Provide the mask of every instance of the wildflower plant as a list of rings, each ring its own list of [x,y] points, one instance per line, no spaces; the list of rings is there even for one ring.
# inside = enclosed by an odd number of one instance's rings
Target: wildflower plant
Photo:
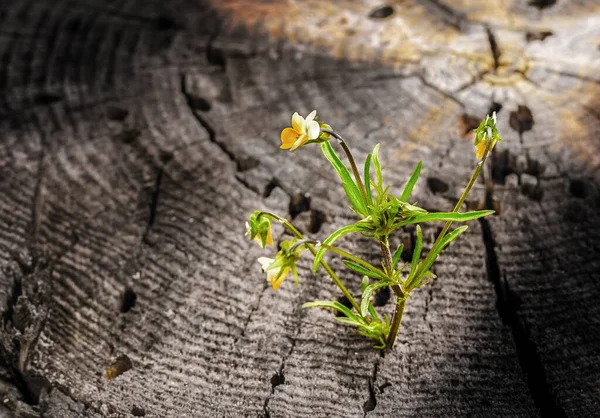
[[[414,290],[427,284],[436,277],[431,270],[434,263],[444,249],[467,229],[466,224],[450,230],[453,222],[466,222],[490,215],[495,211],[487,210],[459,212],[496,142],[501,140],[496,125],[496,115],[487,116],[474,131],[477,166],[452,212],[429,212],[412,201],[411,195],[422,170],[422,162],[418,163],[399,196],[394,195],[384,181],[379,158],[379,143],[367,157],[361,173],[352,154],[343,138],[328,125],[317,121],[315,110],[305,118],[295,113],[292,118],[292,127],[285,128],[281,133],[281,148],[293,152],[308,144],[318,143],[324,156],[332,166],[341,180],[343,190],[357,219],[354,223],[344,226],[333,233],[322,242],[305,236],[284,217],[265,211],[254,211],[246,225],[247,235],[262,247],[273,244],[271,225],[273,221],[281,223],[295,238],[280,243],[280,249],[273,259],[261,256],[258,260],[274,290],[278,289],[291,272],[298,286],[297,262],[306,250],[314,257],[312,269],[315,274],[319,267],[323,268],[349,302],[349,307],[337,301],[316,301],[304,303],[303,308],[322,308],[335,310],[339,313],[334,319],[340,323],[355,327],[358,333],[377,342],[376,348],[393,348],[401,323],[407,299]],[[381,265],[374,265],[350,253],[335,245],[339,239],[350,234],[360,234],[377,242],[381,252]],[[360,299],[356,299],[323,258],[328,251],[342,258],[344,266],[362,277]],[[412,260],[408,263],[402,263],[403,244],[392,252],[389,242],[390,236],[398,230],[409,225],[416,225],[416,241],[413,249]],[[371,300],[375,293],[386,287],[390,287],[396,298],[395,308],[392,318],[378,314]],[[423,250],[423,237],[421,225],[433,222],[446,222],[427,255]],[[336,139],[346,156],[350,169],[341,160],[331,144],[332,139]]]

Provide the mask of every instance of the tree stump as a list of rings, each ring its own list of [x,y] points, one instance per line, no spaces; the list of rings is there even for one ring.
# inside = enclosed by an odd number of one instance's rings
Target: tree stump
[[[0,4],[0,131],[0,210],[1,416],[31,417],[405,417],[412,416],[593,417],[600,411],[600,216],[599,170],[600,166],[600,7],[591,0],[472,1],[239,1],[27,0]],[[320,238],[352,220],[336,177],[313,146],[292,154],[279,150],[279,133],[295,110],[305,115],[313,110],[345,136],[361,161],[380,142],[386,179],[398,191],[420,158],[424,160],[423,176],[415,191],[416,201],[437,209],[451,209],[475,164],[470,132],[485,114],[496,110],[503,140],[494,151],[490,173],[495,189],[485,200],[483,183],[475,186],[470,205],[499,208],[498,216],[470,224],[469,232],[449,248],[436,266],[437,280],[411,297],[395,351],[383,353],[372,348],[372,343],[331,320],[332,312],[300,309],[303,302],[340,296],[325,274],[311,275],[308,260],[302,260],[298,289],[288,281],[274,293],[255,259],[264,253],[243,236],[245,220],[254,209],[268,208],[291,218],[312,237]],[[348,238],[342,244],[375,260],[378,251],[361,238]],[[341,277],[358,294],[360,278],[347,272]],[[390,313],[394,301],[381,294],[377,302]],[[426,244],[431,245],[436,228],[425,229]],[[410,229],[395,239],[411,241]]]

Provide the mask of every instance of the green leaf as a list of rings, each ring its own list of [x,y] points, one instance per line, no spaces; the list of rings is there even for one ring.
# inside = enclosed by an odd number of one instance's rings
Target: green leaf
[[[373,305],[369,303],[368,308],[369,313],[373,319],[375,321],[380,322],[378,315]]]
[[[419,161],[416,167],[406,185],[402,193],[400,200],[404,202],[407,202],[411,195],[415,185],[420,175],[422,167],[422,161]]]
[[[428,222],[442,221],[463,222],[473,220],[493,214],[496,211],[490,210],[483,210],[477,211],[463,213],[451,212],[443,212],[429,213],[422,215],[416,216],[394,224],[394,228],[396,228],[407,225],[412,224]]]
[[[392,269],[394,269],[395,270],[398,263],[400,259],[404,248],[404,244],[401,244],[397,249],[393,255],[392,264]]]
[[[363,230],[361,226],[357,224],[352,224],[343,227],[332,233],[323,243],[324,244],[331,245],[343,236],[353,232],[359,232]],[[328,248],[321,246],[317,252],[314,259],[313,268],[313,272],[316,273],[318,266]]]
[[[347,317],[335,317],[334,320],[345,325],[358,326],[364,326],[364,324],[362,323]]]
[[[361,314],[363,317],[367,314],[371,296],[377,290],[384,287],[388,286],[390,283],[386,280],[382,280],[378,282],[368,286],[365,290],[362,295],[361,306]]]
[[[422,274],[414,288],[417,288],[427,284],[431,281],[426,279],[433,279],[437,278],[437,276],[429,270],[428,271],[423,274]]]
[[[349,268],[354,271],[364,276],[367,276],[378,280],[382,280],[388,278],[382,271],[378,270],[374,267],[373,270],[367,268],[363,266],[353,262],[349,260],[343,260],[342,262]]]
[[[361,293],[364,292],[365,288],[369,285],[369,277],[367,276],[363,276],[363,279],[360,286],[361,292]]]
[[[369,205],[373,205],[372,195],[371,190],[371,185],[370,174],[371,162],[372,154],[368,154],[364,165],[364,181],[365,189],[367,197],[367,204]]]
[[[381,170],[381,167],[378,156],[378,152],[381,144],[377,144],[374,148],[373,152],[372,153],[372,159],[376,174],[377,181],[376,185],[377,183],[376,189],[377,187],[378,192],[382,190],[383,184],[383,178]],[[378,196],[380,199],[384,196]]]
[[[468,225],[464,225],[455,229],[455,230],[447,234],[443,239],[440,245],[443,247],[447,246],[449,244],[456,239],[460,235],[468,229]]]
[[[302,305],[303,308],[318,308],[333,309],[345,315],[346,317],[359,323],[363,323],[364,322],[362,318],[352,312],[350,309],[339,302],[335,301],[315,301],[311,302],[307,302]]]
[[[329,141],[321,143],[321,149],[324,155],[334,168],[341,180],[343,188],[353,208],[359,215],[366,216],[368,212],[366,204],[356,184],[352,178],[349,171],[339,158],[333,149]]]
[[[417,236],[412,259],[410,271],[407,280],[410,282],[412,278],[415,274],[419,265],[419,262],[422,249],[422,244],[423,238],[422,231],[419,225],[417,225],[416,230],[416,234]]]
[[[422,263],[419,267],[419,271],[424,272],[418,277],[413,277],[409,284],[407,286],[409,292],[418,286],[418,284],[421,280],[431,276],[429,270],[443,249],[460,235],[468,229],[468,225],[464,225],[447,234],[437,246],[431,249],[430,253]]]

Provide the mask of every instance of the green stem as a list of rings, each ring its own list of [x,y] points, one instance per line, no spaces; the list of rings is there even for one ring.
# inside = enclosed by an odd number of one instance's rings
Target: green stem
[[[400,327],[406,303],[406,298],[398,298],[396,301],[396,305],[392,320],[390,327],[390,330],[386,344],[386,348],[393,349]]]
[[[371,271],[382,275],[387,276],[387,274],[369,263],[345,251],[335,247],[325,244],[321,244],[321,246],[331,251],[360,265]]]
[[[399,331],[406,302],[406,297],[404,292],[399,285],[392,285],[391,287],[396,297],[396,307],[393,315],[389,333],[387,338],[386,347],[392,349],[397,336]],[[387,238],[382,242],[380,242],[380,246],[383,258],[384,265],[388,273],[390,280],[393,280],[392,256]]]
[[[386,238],[384,242],[380,242],[380,246],[382,254],[383,259],[383,263],[385,267],[388,276],[392,274],[392,269],[393,271],[392,264],[393,264],[391,252],[389,245]]]
[[[357,311],[361,313],[360,306],[356,301],[351,294],[328,264],[323,260],[321,260],[320,264],[329,275],[334,283],[336,284],[343,294]],[[303,234],[288,221],[286,219],[274,214],[270,212],[262,211],[259,215],[267,215],[277,220],[297,238],[303,240],[304,238]],[[312,245],[307,243],[306,246],[313,256],[314,257],[317,252]]]
[[[466,187],[454,208],[452,212],[458,212],[460,208],[463,204],[481,172],[485,162],[494,144],[494,141],[489,141],[485,152],[482,158],[478,163]],[[433,251],[441,242],[445,236],[453,221],[447,221],[430,250],[425,260],[421,265],[426,265],[430,258],[433,257],[434,251]],[[420,267],[416,272],[415,277],[420,277],[424,273]]]
[[[366,205],[369,201],[367,196],[365,187],[361,178],[354,159],[352,154],[350,150],[342,137],[334,131],[326,129],[322,129],[321,131],[331,135],[336,138],[343,149],[348,159],[355,178],[360,191]]]

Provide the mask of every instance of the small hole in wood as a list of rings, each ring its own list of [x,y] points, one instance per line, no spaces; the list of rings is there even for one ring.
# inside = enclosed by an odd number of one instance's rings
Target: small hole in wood
[[[133,365],[131,361],[127,355],[121,355],[105,370],[105,378],[110,381],[129,370],[132,369]]]
[[[133,128],[131,129],[126,129],[119,133],[113,136],[113,137],[116,141],[121,142],[128,144],[135,142],[141,135],[141,131],[138,129]]]
[[[373,303],[375,307],[384,306],[387,304],[391,296],[390,287],[383,287],[381,290],[376,293],[375,298]]]
[[[575,197],[580,198],[585,198],[587,195],[586,185],[584,181],[581,179],[573,179],[570,181],[569,190],[570,194]]]
[[[384,19],[394,14],[394,8],[388,5],[384,5],[377,8],[371,11],[370,15],[369,13],[369,18],[376,19]]]
[[[527,42],[539,41],[543,41],[548,37],[553,35],[553,32],[549,31],[545,30],[547,31],[539,31],[533,32],[529,31],[525,33],[525,38]]]
[[[541,10],[545,8],[547,8],[551,7],[556,4],[556,0],[530,0],[529,5],[537,8]]]
[[[191,108],[195,110],[203,111],[205,112],[210,111],[212,106],[211,105],[208,101],[201,97],[189,94],[187,94],[188,102]]]
[[[490,107],[487,114],[491,116],[495,111],[497,113],[501,111],[503,107],[503,105],[499,103],[493,101],[490,106]]]
[[[447,183],[440,179],[435,177],[431,177],[427,178],[427,184],[428,188],[435,194],[448,192],[447,191],[449,190],[449,186]]]
[[[285,382],[285,377],[283,373],[279,372],[278,372],[272,376],[270,380],[272,390],[273,392],[276,386],[283,385]]]
[[[123,294],[122,296],[121,303],[120,312],[122,313],[126,313],[130,311],[135,305],[137,300],[137,295],[131,288],[127,288]]]
[[[110,120],[117,121],[122,121],[127,118],[128,114],[129,116],[129,111],[126,109],[121,108],[113,106],[109,106],[106,110],[108,119]]]
[[[348,299],[347,297],[342,295],[343,296],[338,297],[337,301],[346,307],[350,309],[354,308],[353,307],[352,303]],[[335,316],[344,316],[338,311],[336,311]]]
[[[144,417],[146,414],[145,410],[137,406],[134,406],[132,409],[131,414],[136,417]]]
[[[535,122],[533,118],[532,112],[527,106],[523,105],[519,105],[516,111],[510,112],[509,123],[510,127],[521,134],[526,131],[531,130]]]
[[[388,382],[386,382],[379,386],[379,391],[382,393],[384,393],[385,389],[392,386],[392,384]]]
[[[160,162],[164,165],[169,163],[174,157],[174,156],[173,152],[165,150],[161,150],[159,154],[159,158]]]
[[[480,119],[472,115],[466,114],[462,114],[460,118],[461,128],[462,126],[463,135],[466,135],[470,133],[479,126],[480,120]]]
[[[61,96],[50,93],[39,93],[33,97],[33,101],[35,105],[49,105],[57,102],[62,100]]]
[[[256,167],[260,164],[259,160],[251,156],[246,156],[248,157],[241,158],[237,160],[237,171],[242,172],[247,171]]]
[[[292,219],[294,219],[298,215],[303,212],[310,210],[311,198],[309,193],[296,193],[291,196],[289,204],[289,212]]]
[[[220,48],[214,47],[213,45],[209,45],[206,50],[206,58],[209,64],[225,68],[226,63],[226,59],[224,51]]]
[[[159,16],[155,21],[155,26],[159,31],[178,30],[180,29],[180,26],[176,21],[169,17],[165,16]]]
[[[280,186],[278,179],[274,178],[272,178],[266,185],[263,191],[263,196],[264,198],[268,198],[271,194],[275,188]]]
[[[310,219],[309,224],[307,229],[309,233],[315,234],[319,232],[322,226],[326,220],[326,216],[324,212],[317,210],[311,210],[310,215]]]

